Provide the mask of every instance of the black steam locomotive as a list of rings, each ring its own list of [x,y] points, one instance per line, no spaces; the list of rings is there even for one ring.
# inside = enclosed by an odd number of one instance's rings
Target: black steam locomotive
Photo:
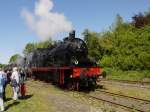
[[[31,75],[33,78],[47,81],[51,81],[56,83],[60,85],[63,85],[68,86],[77,90],[82,86],[86,86],[88,87],[92,85],[96,85],[96,82],[99,77],[101,74],[101,68],[96,66],[96,63],[92,61],[88,58],[88,49],[86,44],[83,40],[79,38],[75,38],[75,31],[72,32],[68,34],[70,35],[63,40],[63,41],[56,44],[48,48],[37,49],[30,53],[26,58],[26,67],[30,68],[32,74]]]

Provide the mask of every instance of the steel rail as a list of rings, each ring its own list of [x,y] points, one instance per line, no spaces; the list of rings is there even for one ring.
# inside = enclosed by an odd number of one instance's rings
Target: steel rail
[[[100,90],[95,90],[98,91],[109,94],[123,97],[130,98],[136,100],[142,101],[150,103],[150,100],[148,100],[144,99],[131,96],[129,96],[121,94],[114,93],[106,91]]]
[[[81,94],[87,97],[92,98],[98,100],[99,100],[110,103],[116,105],[127,108],[128,109],[135,110],[141,112],[145,112],[145,110],[141,110],[133,107],[127,106],[122,104],[107,100],[97,97],[84,93],[80,92],[78,93]],[[119,96],[132,99],[140,101],[142,101],[150,103],[150,100],[143,99],[135,97],[125,95],[114,93],[101,90],[96,90],[98,91],[112,95]]]
[[[133,83],[134,82],[130,83],[132,82],[123,81],[119,81],[115,80],[117,81],[113,80],[103,80],[99,83],[101,84],[105,83],[104,84],[106,83],[107,84],[111,83],[110,84],[120,85],[118,86],[124,86],[135,87],[139,88],[150,89],[150,87],[145,87],[149,85],[150,85],[150,82],[145,83],[147,84],[143,84],[144,82],[139,83],[141,82]],[[117,84],[117,83],[121,83],[122,84]],[[137,84],[139,85],[134,85]],[[148,83],[149,83],[149,84],[148,85]],[[126,84],[126,85],[125,86],[125,84]]]
[[[129,83],[133,83],[146,84],[150,84],[150,81],[134,81],[124,80],[112,79],[105,79],[101,81],[113,81],[120,82]]]
[[[144,112],[144,110],[136,109],[132,107],[124,105],[110,101],[103,99],[93,96],[85,94],[83,95],[87,95],[85,96],[98,100],[110,103],[116,105],[127,108],[133,110],[139,111],[140,112]]]

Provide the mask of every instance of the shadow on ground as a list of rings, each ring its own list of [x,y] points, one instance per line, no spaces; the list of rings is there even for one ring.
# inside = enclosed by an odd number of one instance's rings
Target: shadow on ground
[[[7,98],[6,97],[5,102],[12,100],[12,98]]]
[[[17,101],[14,101],[14,102],[10,104],[5,107],[5,111],[6,111],[10,108],[19,104],[21,102]],[[19,97],[19,99],[24,100],[31,98],[33,95],[32,94],[30,95],[26,95],[23,97]],[[6,102],[12,100],[12,98],[8,98],[7,97]]]
[[[103,85],[97,85],[97,88],[95,89],[104,90],[109,90]]]
[[[8,105],[8,106],[5,107],[5,110],[8,110],[10,107],[18,105],[20,102],[17,101],[13,102],[13,103]]]
[[[26,100],[32,97],[33,95],[32,93],[31,95],[27,95],[19,97],[19,99],[24,100]]]

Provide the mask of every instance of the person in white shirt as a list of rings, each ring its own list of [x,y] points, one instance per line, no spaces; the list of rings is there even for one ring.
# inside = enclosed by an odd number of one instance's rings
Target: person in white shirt
[[[0,67],[0,108],[1,112],[5,111],[4,110],[4,106],[3,93],[3,88],[5,83],[4,74],[4,73]]]
[[[18,99],[19,87],[19,74],[17,70],[17,67],[14,67],[13,70],[11,77],[11,81],[13,84],[12,83],[13,93],[13,100],[17,100]]]

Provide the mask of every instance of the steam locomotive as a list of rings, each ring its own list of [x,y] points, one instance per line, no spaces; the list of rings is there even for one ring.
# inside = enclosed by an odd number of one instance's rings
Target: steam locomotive
[[[50,81],[56,84],[58,84],[69,88],[78,90],[82,87],[91,87],[96,85],[97,80],[101,74],[102,70],[101,68],[97,66],[95,62],[90,60],[88,57],[88,49],[86,44],[82,39],[78,38],[75,37],[75,31],[71,31],[73,32],[70,32],[68,37],[64,38],[62,42],[58,42],[58,43],[48,48],[45,48],[37,49],[30,53],[26,58],[25,64],[31,71],[31,75],[34,79],[38,79],[43,80],[48,82]]]

